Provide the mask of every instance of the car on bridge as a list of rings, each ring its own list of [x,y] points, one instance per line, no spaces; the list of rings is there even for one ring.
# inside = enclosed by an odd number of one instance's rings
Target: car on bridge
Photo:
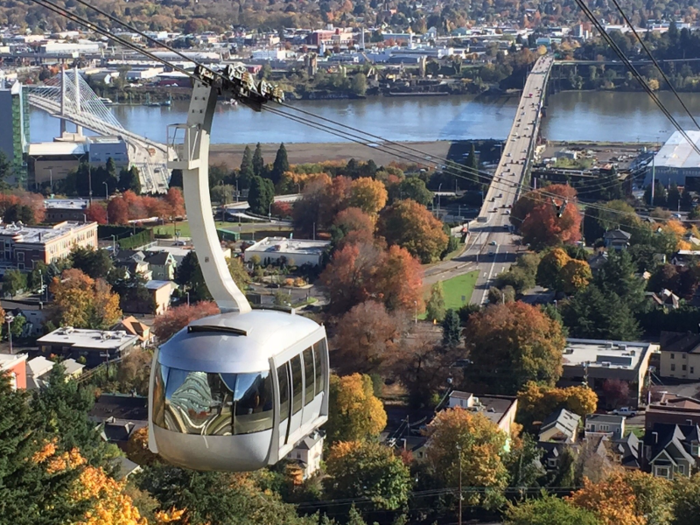
[[[489,245],[494,246],[498,245],[497,244],[497,242],[495,241],[490,241]]]

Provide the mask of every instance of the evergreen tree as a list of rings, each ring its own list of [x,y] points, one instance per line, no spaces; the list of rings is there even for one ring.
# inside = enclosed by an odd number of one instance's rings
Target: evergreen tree
[[[252,179],[255,175],[255,172],[253,168],[253,155],[248,145],[246,145],[240,167],[238,185],[239,183],[239,190],[243,188],[249,188]]]
[[[141,192],[140,172],[136,166],[133,166],[129,169],[122,169],[120,173],[118,187],[121,192],[129,190],[133,191],[138,196]]]
[[[461,328],[459,316],[454,309],[448,309],[445,314],[442,324],[443,332],[443,345],[447,347],[456,347],[459,345],[461,338]]]
[[[681,195],[678,187],[676,183],[672,182],[668,189],[667,202],[667,207],[671,210],[675,211],[680,209]]]
[[[270,174],[270,178],[275,186],[279,184],[285,172],[289,171],[289,165],[287,153],[283,142],[278,149],[271,173]]]
[[[262,154],[261,144],[257,143],[253,156],[252,161],[252,166],[254,175],[259,177],[263,176],[265,167],[264,160]]]
[[[680,204],[682,210],[687,211],[691,211],[693,204],[693,199],[692,194],[687,188],[682,192]]]
[[[248,197],[248,202],[252,212],[261,215],[267,215],[269,212],[269,207],[274,199],[274,188],[271,180],[256,176],[252,179]]]
[[[10,162],[6,154],[2,151],[0,151],[0,183],[5,182],[8,177],[12,174],[12,167]]]
[[[597,273],[595,277],[595,284],[604,292],[614,293],[635,313],[641,311],[646,303],[645,293],[646,281],[636,275],[637,267],[631,255],[627,250],[609,252],[608,259]]]
[[[479,163],[475,148],[475,144],[472,142],[470,146],[470,150],[467,159],[466,166],[470,169],[467,175],[469,176],[470,182],[474,184],[478,183],[477,171],[479,168]]]

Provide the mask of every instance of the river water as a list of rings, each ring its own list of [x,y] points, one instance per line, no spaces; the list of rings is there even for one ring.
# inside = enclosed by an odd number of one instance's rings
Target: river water
[[[438,140],[503,139],[507,136],[516,112],[518,97],[453,96],[445,97],[372,98],[363,100],[294,101],[294,106],[393,141],[433,141]],[[671,135],[672,125],[645,93],[603,92],[563,92],[550,97],[542,134],[549,140],[634,141],[662,141]],[[340,142],[340,138],[268,112],[257,113],[246,107],[218,105],[211,142],[218,143]],[[114,106],[112,111],[126,129],[146,137],[165,143],[167,125],[186,121],[187,102],[175,101],[172,107]],[[59,130],[59,121],[38,110],[32,110],[30,121],[31,141],[51,141]],[[661,92],[660,97],[672,113],[686,129],[692,129],[690,118],[685,116],[670,92]],[[682,98],[693,113],[700,113],[700,93],[683,93]]]

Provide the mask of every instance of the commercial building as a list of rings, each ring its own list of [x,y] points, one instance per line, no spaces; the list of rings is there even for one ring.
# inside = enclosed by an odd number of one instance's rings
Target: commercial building
[[[139,338],[122,331],[107,331],[88,329],[77,329],[70,327],[62,327],[36,340],[40,351],[43,356],[56,355],[66,358],[71,358],[78,360],[83,357],[88,368],[94,367],[108,360],[112,360],[121,358],[128,354],[133,348],[139,344]]]
[[[605,395],[603,387],[606,380],[618,380],[626,382],[629,386],[629,404],[635,406],[641,401],[642,393],[647,373],[651,354],[659,351],[659,346],[651,343],[578,339],[568,339],[563,358],[563,373],[559,383],[562,387],[586,383],[596,392],[603,403],[605,403]]]
[[[683,136],[680,132],[676,131],[655,155],[654,162],[648,165],[644,185],[647,186],[651,184],[652,172],[654,172],[655,180],[667,186],[674,182],[678,185],[694,190],[700,189],[700,156]],[[687,130],[687,134],[696,146],[700,145],[700,131]]]
[[[52,186],[55,181],[65,179],[70,172],[77,169],[81,162],[87,162],[89,158],[86,143],[67,142],[46,142],[29,144],[27,150],[27,187],[31,189],[40,189],[44,183],[48,183]]]
[[[89,162],[93,165],[105,165],[111,157],[117,168],[126,168],[129,164],[129,154],[127,144],[123,138],[119,136],[98,136],[94,137],[86,137],[86,143],[88,148]]]
[[[21,84],[17,82],[9,88],[3,88],[0,82],[0,121],[2,125],[0,129],[0,149],[6,156],[12,166],[13,173],[20,185],[24,184],[26,177],[26,166],[24,160],[24,154],[30,141],[29,128],[29,105]]]
[[[30,271],[39,261],[47,264],[68,257],[72,249],[76,246],[86,248],[98,249],[97,222],[75,222],[65,221],[52,226],[40,227],[30,227],[20,224],[0,224],[0,268],[25,270]]]
[[[246,263],[250,263],[254,256],[258,256],[262,264],[292,264],[298,266],[309,264],[313,266],[320,266],[325,252],[330,249],[330,241],[296,240],[279,237],[266,237],[246,249],[244,255],[244,259]]]
[[[82,222],[85,220],[89,201],[84,199],[44,199],[45,214],[45,222],[54,223],[66,221],[71,221]]]
[[[645,427],[647,432],[657,424],[700,425],[700,401],[691,398],[669,394],[664,394],[659,402],[656,402],[649,405],[645,414]]]
[[[28,356],[25,354],[0,354],[0,373],[4,373],[8,375],[10,380],[10,384],[13,390],[22,389],[26,389],[27,383],[26,361]]]
[[[700,379],[700,334],[690,333],[662,332],[660,340],[660,366],[659,375],[662,377],[669,377],[692,380]]]

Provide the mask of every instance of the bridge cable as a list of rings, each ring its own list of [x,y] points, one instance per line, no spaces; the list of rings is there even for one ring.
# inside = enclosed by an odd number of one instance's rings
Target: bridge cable
[[[668,86],[673,93],[680,104],[691,119],[694,125],[700,130],[700,125],[684,102],[657,60],[636,30],[617,0],[612,0],[617,9],[646,53],[652,61],[656,68],[660,73]]]

